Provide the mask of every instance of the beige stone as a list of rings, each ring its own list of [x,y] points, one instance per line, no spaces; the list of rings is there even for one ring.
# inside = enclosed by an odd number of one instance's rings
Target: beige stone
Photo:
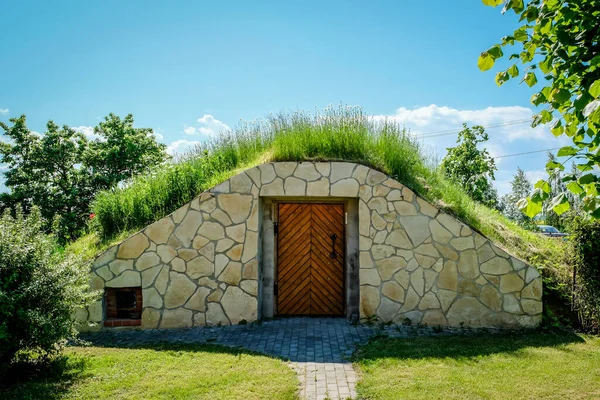
[[[437,258],[441,255],[439,253],[434,246],[430,243],[424,243],[426,244],[421,244],[421,245],[414,249],[414,252],[419,254],[426,255],[432,257]]]
[[[367,173],[366,183],[373,186],[377,184],[381,183],[387,180],[388,178],[386,175],[378,171],[372,169]]]
[[[250,216],[246,222],[247,229],[251,231],[258,231],[258,222],[259,217],[258,212],[259,208],[258,205],[258,201],[255,201],[253,204]]]
[[[134,261],[135,260],[126,260],[118,259],[113,261],[109,264],[108,265],[110,269],[114,275],[119,275],[124,271],[133,269]]]
[[[246,240],[244,244],[243,252],[241,260],[244,264],[245,263],[256,257],[258,248],[258,233],[256,232],[248,231],[246,235]]]
[[[359,196],[363,201],[367,202],[371,199],[372,195],[372,187],[370,186],[365,185],[361,185],[359,189]]]
[[[446,289],[456,291],[458,287],[458,283],[457,266],[455,262],[451,261],[445,261],[443,270],[439,274],[437,286],[441,289]]]
[[[336,182],[331,185],[331,196],[344,197],[358,197],[359,184],[355,179],[351,178],[346,178],[348,179],[343,179]]]
[[[524,288],[524,282],[518,274],[513,273],[511,274],[502,275],[500,279],[500,291],[503,293],[508,293],[517,292]]]
[[[293,177],[287,177],[284,182],[284,191],[287,196],[304,196],[306,191],[306,185],[307,187],[306,181]]]
[[[486,284],[481,291],[480,298],[482,303],[492,310],[495,311],[502,311],[502,295],[492,286]]]
[[[219,275],[217,279],[223,282],[227,283],[231,285],[236,285],[240,282],[241,278],[241,270],[242,264],[238,262],[231,261],[224,269],[222,273]]]
[[[117,277],[106,283],[106,287],[113,287],[117,288],[122,287],[134,287],[141,286],[141,277],[139,272],[131,270],[127,270]]]
[[[245,171],[245,172],[251,179],[254,183],[256,185],[260,186],[261,184],[261,173],[259,167],[255,167],[250,169]],[[294,164],[294,169],[295,167],[295,163],[291,163]],[[284,163],[280,163],[278,164],[282,164]]]
[[[371,199],[370,199],[368,203],[368,207],[372,210],[376,211],[380,214],[386,214],[389,210],[388,206],[388,202],[384,199],[379,197],[375,197]]]
[[[198,229],[202,225],[203,219],[201,212],[190,210],[184,218],[182,222],[176,228],[174,232],[175,237],[177,237],[184,247],[189,247]]]
[[[216,289],[207,297],[207,301],[210,302],[219,302],[222,297],[223,293],[224,292],[220,289]]]
[[[146,252],[139,257],[135,262],[135,268],[140,271],[142,271],[148,268],[158,265],[161,261],[157,254],[153,252]]]
[[[318,162],[314,164],[318,172],[323,176],[329,176],[331,169],[331,164],[327,162]]]
[[[356,168],[352,174],[352,176],[363,186],[366,182],[366,177],[370,169],[362,165],[357,165]]]
[[[277,178],[272,182],[267,184],[263,184],[263,185],[260,189],[260,196],[281,196],[285,195],[283,181],[281,178]]]
[[[331,183],[334,183],[341,179],[349,178],[352,177],[355,164],[351,163],[340,162],[336,162],[331,164],[331,168],[330,179]]]
[[[397,314],[401,306],[400,304],[396,303],[385,297],[382,297],[379,306],[377,310],[377,315],[381,321],[381,322],[385,323],[392,322]]]
[[[438,299],[440,303],[441,309],[445,312],[447,311],[456,297],[457,295],[455,291],[447,290],[438,290],[436,294]]]
[[[438,309],[440,308],[440,304],[436,296],[433,292],[427,292],[422,298],[419,304],[419,310],[424,311],[422,310],[433,309]]]
[[[157,265],[159,266],[152,267],[143,271],[141,274],[141,279],[143,289],[144,288],[151,286],[156,278],[159,272],[161,271],[162,265]]]
[[[186,270],[186,264],[184,260],[178,257],[176,257],[170,263],[172,270],[179,272],[185,272]]]
[[[219,207],[229,215],[234,224],[238,224],[246,220],[249,216],[253,200],[253,197],[249,195],[237,194],[222,194],[218,196],[217,200]],[[207,235],[203,235],[214,240],[220,238],[212,238]]]
[[[495,275],[501,275],[509,273],[511,271],[511,267],[507,260],[499,257],[495,257],[483,263],[480,267],[481,272],[486,274]]]
[[[414,246],[418,246],[422,243],[430,236],[429,225],[429,217],[420,215],[416,216],[401,216],[400,221],[403,227],[406,231],[412,242]]]
[[[177,248],[182,247],[182,243],[181,242],[175,235],[171,235],[167,244],[168,245],[176,249]]]
[[[388,236],[386,240],[386,244],[391,245],[398,248],[405,249],[412,249],[413,246],[405,231],[400,229],[392,231]]]
[[[459,257],[458,253],[453,249],[451,247],[436,243],[434,245],[442,255],[445,259],[456,261],[458,261]]]
[[[522,290],[521,295],[522,298],[531,299],[541,299],[542,297],[542,283],[540,279],[537,279],[533,281],[527,286]]]
[[[181,207],[171,214],[173,220],[175,224],[180,224],[187,213],[187,212],[189,208],[189,204],[185,204],[185,205]]]
[[[438,310],[427,310],[424,314],[422,319],[420,323],[424,325],[431,326],[447,326],[447,321],[442,312]]]
[[[103,319],[103,308],[102,301],[100,300],[92,303],[88,308],[88,313],[89,317],[88,318],[90,322],[101,322]]]
[[[314,181],[321,178],[321,174],[317,171],[313,163],[307,162],[303,162],[298,164],[296,169],[294,173],[294,176],[301,179],[305,181]]]
[[[380,296],[379,291],[377,288],[370,286],[360,286],[360,313],[361,317],[369,317],[377,315],[377,309],[380,303]]]
[[[143,233],[139,233],[134,235],[122,243],[120,244],[118,252],[116,257],[123,259],[133,259],[139,257],[149,246],[149,240]]]
[[[193,248],[197,250],[201,249],[202,248],[207,245],[210,241],[209,239],[205,237],[200,235],[196,235],[194,238],[192,245]]]
[[[198,230],[198,234],[203,236],[211,240],[218,240],[224,238],[224,230],[222,226],[218,223],[210,221],[205,221]],[[225,196],[223,194],[218,197]]]
[[[387,297],[394,301],[402,303],[404,300],[404,289],[397,283],[393,281],[389,281],[384,283],[382,289],[382,294]]]
[[[478,250],[478,252],[479,262],[483,264],[484,263],[491,259],[496,257],[496,255],[488,244],[486,243],[481,246]],[[484,272],[483,269],[482,272]]]
[[[469,237],[465,237],[455,238],[450,241],[451,246],[453,246],[456,250],[461,251],[463,251],[469,249],[474,249],[475,245],[473,239],[470,235]]]
[[[387,231],[382,230],[382,231],[377,232],[372,240],[372,242],[376,244],[380,244],[384,243],[387,238],[388,234]],[[369,246],[366,248],[370,248],[372,246]]]
[[[193,318],[193,325],[194,327],[205,326],[206,324],[206,320],[205,313],[197,312],[199,313],[194,313]]]
[[[249,177],[246,173],[243,172],[231,178],[230,179],[230,188],[231,192],[242,193],[249,193],[252,187],[253,183]]]
[[[255,280],[242,280],[239,285],[241,289],[245,291],[247,293],[253,296],[257,296],[258,294],[258,282]]]
[[[371,252],[375,260],[380,260],[391,256],[395,253],[393,247],[386,245],[373,245],[371,249]]]
[[[213,212],[216,208],[216,198],[211,193],[211,197],[204,201],[202,201],[199,207],[199,210],[209,214]]]
[[[399,271],[394,275],[394,279],[405,289],[408,289],[410,278],[410,274],[405,269]]]
[[[540,273],[533,267],[529,267],[527,268],[526,277],[526,283],[530,283],[531,281],[535,279],[540,278]]]
[[[476,283],[472,280],[467,279],[463,279],[459,281],[458,287],[458,291],[460,294],[473,296],[478,297],[480,294],[480,290]]]
[[[525,313],[533,315],[542,313],[542,307],[543,309],[542,303],[543,302],[529,299],[523,299],[522,298],[521,303],[523,310]]]
[[[400,216],[415,216],[418,214],[416,209],[414,205],[412,203],[405,201],[397,201],[393,203],[395,209]]]
[[[395,189],[397,190],[392,190],[387,194],[386,199],[389,202],[398,201],[403,199],[401,190],[399,190]]]
[[[156,244],[162,244],[167,243],[169,237],[173,231],[175,226],[173,222],[170,217],[165,217],[150,225],[146,228],[144,232],[148,238]]]
[[[423,199],[419,197],[417,197],[417,204],[418,202],[420,212],[430,217],[435,217],[437,214],[439,210],[435,207]]]
[[[165,265],[161,267],[161,271],[158,274],[155,280],[154,285],[154,286],[160,294],[164,295],[166,291],[167,283],[168,285],[169,273],[169,267]]]
[[[411,272],[419,268],[419,265],[415,258],[411,258],[408,262],[406,267],[405,267],[407,271]]]
[[[449,215],[444,213],[440,213],[436,218],[438,221],[456,237],[461,236],[461,231],[463,224],[458,221],[454,218]]]
[[[415,258],[419,265],[425,268],[430,268],[434,266],[438,260],[438,259],[431,257],[419,254],[415,254]]]
[[[255,259],[252,260],[244,264],[242,272],[242,278],[245,279],[254,279],[254,280],[258,279],[258,261]]]
[[[171,310],[164,310],[162,314],[162,318],[160,324],[160,328],[188,328],[193,326],[192,319],[193,314],[192,311],[181,308]]]
[[[115,259],[118,248],[115,246],[111,248],[100,254],[95,260],[92,267],[97,268],[106,264]]]
[[[257,299],[254,297],[247,294],[238,287],[229,286],[222,297],[221,302],[226,315],[232,324],[237,324],[241,321],[244,320],[248,322],[252,322],[256,320],[257,316]]]
[[[406,295],[405,301],[400,311],[402,312],[406,312],[412,310],[414,310],[417,306],[420,300],[419,296],[412,287],[407,290]]]
[[[222,225],[226,227],[232,224],[232,221],[229,216],[226,212],[220,209],[216,209],[212,212],[211,217]]]
[[[144,308],[142,313],[141,320],[141,327],[144,329],[157,329],[161,314],[159,310],[150,308]]]
[[[183,248],[178,250],[178,254],[181,259],[185,261],[188,261],[198,256],[198,251],[191,249],[187,248]]]
[[[104,288],[105,284],[104,280],[102,279],[98,276],[94,274],[91,274],[90,283],[90,289],[93,290],[99,290]]]
[[[510,258],[510,255],[505,251],[492,243],[491,242],[491,246],[494,252],[499,256],[505,258]]]
[[[224,252],[226,251],[234,245],[234,241],[230,240],[232,239],[225,238],[218,241],[216,247],[216,252]]]
[[[192,260],[187,263],[187,275],[193,279],[197,279],[203,276],[211,276],[214,272],[214,264],[203,256],[198,256]]]
[[[375,261],[378,273],[383,281],[389,280],[392,276],[402,268],[406,267],[407,263],[404,259],[400,257],[393,256],[388,258]]]
[[[437,242],[443,244],[448,244],[453,237],[452,233],[445,228],[436,220],[431,220],[429,225],[433,240]]]
[[[373,195],[379,197],[384,197],[389,193],[391,189],[388,187],[380,184],[373,187]]]
[[[374,241],[370,238],[364,236],[360,236],[359,239],[359,249],[365,250],[369,250],[372,246]]]
[[[359,202],[359,234],[365,236],[369,236],[370,224],[370,211],[366,203],[362,199]]]
[[[142,290],[142,294],[143,304],[144,307],[151,307],[159,309],[162,308],[163,304],[162,296],[159,294],[155,288],[148,288]]]
[[[379,286],[381,282],[380,276],[376,269],[366,269],[362,268],[359,272],[359,279],[360,285],[364,285]]]
[[[360,268],[372,268],[374,267],[373,260],[369,251],[361,251],[359,254],[359,260]]]
[[[411,273],[411,280],[410,278],[411,285],[419,296],[419,297],[423,296],[424,292],[425,281],[424,278],[423,269],[420,268]]]
[[[482,324],[482,318],[489,313],[488,309],[476,299],[472,297],[463,297],[455,301],[449,309],[446,315],[449,326],[480,327],[486,324]]]
[[[298,164],[295,162],[278,162],[273,164],[274,168],[275,168],[275,172],[279,177],[284,179],[293,174]]]
[[[263,185],[266,184],[273,182],[277,177],[273,164],[262,164],[257,167],[260,171],[261,178],[261,182]]]
[[[164,299],[164,304],[166,308],[175,308],[180,307],[186,303],[186,302],[194,292],[197,286],[185,275],[174,271],[169,274],[170,280]]]
[[[242,253],[244,247],[241,243],[237,245],[232,247],[226,254],[231,260],[238,261],[241,259]]]
[[[103,279],[103,280],[107,281],[113,278],[114,276],[110,269],[107,265],[104,266],[95,270],[95,273]]]
[[[192,309],[198,311],[204,312],[206,310],[206,306],[205,301],[208,295],[210,294],[211,290],[208,288],[200,286],[196,291],[189,299],[185,304],[185,308]]]
[[[159,256],[162,262],[166,264],[170,262],[171,260],[177,256],[177,254],[176,250],[172,246],[166,245],[159,245],[157,248],[157,253]]]
[[[378,211],[372,211],[371,220],[372,225],[375,229],[380,230],[384,230],[387,226],[387,222],[376,212]]]
[[[220,275],[222,271],[230,261],[228,257],[222,254],[218,254],[215,258],[215,268],[214,272],[215,276],[219,276]]]
[[[226,233],[228,237],[239,243],[243,243],[245,239],[246,229],[246,228],[244,223],[236,225],[230,226],[226,228]]]
[[[510,313],[515,314],[521,314],[522,312],[520,306],[519,301],[514,295],[510,294],[507,294],[503,296],[503,310]]]
[[[210,302],[207,307],[206,318],[206,326],[214,326],[229,325],[230,323],[225,314],[220,304]]]
[[[425,286],[425,290],[426,292],[432,289],[436,279],[439,275],[439,273],[435,271],[426,269],[425,271],[424,269]],[[443,267],[443,262],[442,264],[442,269]]]
[[[212,262],[214,262],[215,252],[215,246],[213,242],[212,242],[199,249],[198,254],[203,256]]]
[[[329,196],[330,184],[328,178],[322,178],[312,182],[308,182],[306,190],[306,194],[309,196]]]
[[[479,271],[477,258],[477,254],[475,250],[466,250],[461,252],[458,264],[458,268],[460,273],[464,278],[471,279],[476,279],[479,275]]]
[[[214,280],[208,277],[204,277],[199,279],[198,280],[198,284],[212,289],[216,289],[218,286],[217,282]]]

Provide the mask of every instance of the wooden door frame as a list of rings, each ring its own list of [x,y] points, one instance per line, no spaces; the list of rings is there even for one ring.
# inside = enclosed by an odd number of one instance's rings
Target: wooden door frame
[[[348,207],[348,201],[341,199],[325,199],[321,198],[313,199],[308,198],[304,199],[273,199],[272,201],[274,222],[279,223],[279,204],[336,204],[343,205],[344,213],[344,220],[342,225],[343,233],[342,287],[342,306],[343,310],[341,314],[337,315],[328,315],[334,317],[341,317],[347,315],[347,246],[348,234],[347,229]],[[277,235],[275,238],[274,257],[274,271],[275,283],[279,278],[279,239]],[[273,303],[274,311],[274,315],[278,317],[283,317],[288,316],[279,314],[278,309],[279,297],[276,295]],[[318,318],[318,315],[313,316]]]

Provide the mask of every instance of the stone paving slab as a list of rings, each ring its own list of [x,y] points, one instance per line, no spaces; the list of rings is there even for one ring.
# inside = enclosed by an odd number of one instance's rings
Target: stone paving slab
[[[188,343],[211,343],[234,347],[239,347],[288,360],[288,365],[297,372],[300,383],[300,397],[307,399],[351,399],[356,397],[356,374],[349,359],[358,344],[364,343],[379,330],[372,326],[351,324],[344,318],[286,318],[269,321],[258,324],[163,330],[107,330],[83,336],[84,339],[101,346],[132,346],[157,342]]]

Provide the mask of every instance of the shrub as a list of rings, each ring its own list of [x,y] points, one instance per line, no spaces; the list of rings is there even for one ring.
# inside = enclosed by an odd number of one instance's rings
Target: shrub
[[[578,315],[581,327],[587,330],[595,332],[600,332],[600,221],[586,221],[581,218],[576,218],[570,226],[571,235],[570,240],[569,258],[574,267],[576,276],[575,295],[575,305]]]
[[[57,245],[55,237],[41,233],[44,223],[38,208],[33,208],[29,216],[24,216],[19,208],[13,217],[7,209],[0,218],[0,371],[18,356],[28,360],[32,355],[41,360],[47,359],[60,350],[62,343],[76,334],[73,315],[78,308],[90,304],[96,294],[89,291],[88,274],[87,266],[74,257],[66,257]]]

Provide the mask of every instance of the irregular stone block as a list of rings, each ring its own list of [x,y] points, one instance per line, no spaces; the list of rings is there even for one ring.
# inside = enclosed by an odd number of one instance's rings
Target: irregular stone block
[[[249,322],[255,321],[257,317],[257,302],[256,298],[247,294],[238,287],[229,286],[225,292],[221,300],[221,303],[226,314],[229,320],[232,324],[237,324],[242,320]],[[208,303],[212,305],[216,303]]]
[[[330,192],[331,192],[331,196],[346,197],[358,197],[359,184],[355,179],[351,178],[346,179],[342,179],[337,182],[332,184]]]
[[[185,275],[180,273],[172,272],[170,274],[170,283],[164,297],[164,303],[166,308],[175,308],[183,306],[196,289],[196,285]]]
[[[149,241],[147,237],[142,233],[138,233],[128,239],[119,245],[119,249],[116,257],[123,259],[133,259],[139,257],[149,246]]]
[[[253,200],[253,197],[249,195],[235,194],[220,194],[217,199],[219,207],[229,215],[234,224],[238,224],[245,221],[249,216]],[[214,240],[220,238],[214,238],[204,234],[203,235]]]
[[[139,272],[131,270],[127,270],[117,277],[106,283],[106,287],[120,288],[121,287],[134,287],[141,286],[141,277]]]
[[[164,310],[162,314],[162,319],[160,323],[160,328],[188,328],[193,326],[192,319],[193,314],[192,311],[181,308],[179,308],[172,310]]]

